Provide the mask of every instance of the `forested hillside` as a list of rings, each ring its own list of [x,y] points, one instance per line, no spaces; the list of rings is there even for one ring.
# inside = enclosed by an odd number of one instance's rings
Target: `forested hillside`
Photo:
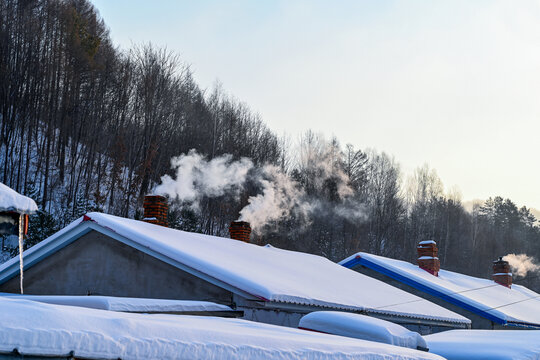
[[[234,191],[202,192],[196,202],[175,197],[170,220],[175,228],[224,235],[230,221],[238,218],[246,205],[255,203],[255,196],[277,190],[281,195],[278,211],[255,231],[254,242],[324,255],[336,261],[360,250],[414,261],[417,241],[432,239],[438,241],[442,267],[484,277],[489,276],[491,261],[509,253],[523,253],[540,258],[540,229],[537,221],[526,207],[519,208],[511,200],[494,197],[466,212],[458,192],[448,193],[434,170],[426,166],[417,169],[414,175],[405,179],[394,157],[372,150],[361,150],[341,145],[337,139],[326,139],[309,131],[299,140],[276,136],[255,112],[219,87],[202,90],[194,80],[188,64],[183,63],[176,55],[148,44],[135,47],[128,51],[118,49],[111,42],[106,26],[88,0],[2,0],[0,6],[0,180],[20,192],[34,198],[40,206],[40,213],[32,217],[28,245],[34,244],[86,212],[96,210],[122,216],[140,218],[141,199],[159,184],[163,175],[175,176],[176,168],[171,168],[171,158],[188,153],[199,161],[229,167],[237,161],[249,162],[246,180]],[[525,283],[540,290],[537,276],[528,274]],[[281,183],[276,188],[269,183]]]

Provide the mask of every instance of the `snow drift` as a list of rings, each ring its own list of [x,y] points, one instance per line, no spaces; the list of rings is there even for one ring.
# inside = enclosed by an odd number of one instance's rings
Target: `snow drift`
[[[249,322],[245,320],[190,316],[134,314],[47,304],[11,298],[0,298],[2,313],[0,320],[0,352],[11,353],[15,350],[24,355],[55,356],[68,356],[95,359],[269,359],[334,359],[351,359],[442,360],[440,356],[394,346],[335,336],[308,332],[301,330]]]

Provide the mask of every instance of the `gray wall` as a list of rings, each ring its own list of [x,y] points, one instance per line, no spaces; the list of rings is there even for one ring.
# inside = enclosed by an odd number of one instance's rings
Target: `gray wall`
[[[98,232],[92,231],[74,242],[26,270],[24,274],[24,286],[25,294],[76,295],[98,295],[151,298],[197,300],[211,301],[230,305],[232,301],[232,293],[181,270]],[[0,286],[1,292],[19,293],[19,275]]]

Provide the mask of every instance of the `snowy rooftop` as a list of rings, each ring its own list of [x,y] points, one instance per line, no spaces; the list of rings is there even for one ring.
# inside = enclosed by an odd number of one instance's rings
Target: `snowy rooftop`
[[[495,360],[510,360],[514,359],[531,360],[540,360],[540,330],[519,331],[505,330],[452,330],[430,335],[424,337],[431,352],[435,353],[444,357],[449,360],[482,360],[486,359]]]
[[[166,313],[216,312],[233,311],[229,306],[203,301],[177,300],[137,298],[102,296],[79,296],[41,295],[24,295],[5,293],[0,293],[0,297],[5,297],[28,300],[51,304],[75,306],[89,308],[113,311],[125,312]]]
[[[504,324],[517,324],[540,326],[540,295],[535,292],[517,284],[513,284],[510,289],[500,285],[491,280],[473,277],[450,271],[440,270],[438,278],[408,262],[387,258],[366,253],[358,253],[340,262],[343,266],[352,267],[359,264],[376,270],[396,279],[404,282],[416,288],[420,288],[434,295],[445,299],[495,321]]]
[[[469,325],[471,321],[434,303],[422,301],[418,297],[377,280],[342,267],[320,256],[245,243],[240,241],[194,233],[185,232],[143,222],[99,213],[89,213],[39,244],[24,252],[25,263],[30,265],[59,248],[58,242],[67,241],[84,231],[85,226],[98,231],[105,231],[108,235],[139,249],[163,258],[171,264],[180,264],[210,280],[215,279],[233,290],[267,302],[291,303],[360,311],[442,321]],[[0,266],[0,282],[16,275],[18,270],[18,259],[14,258]]]
[[[38,210],[38,208],[34,200],[18,193],[14,190],[2,183],[0,183],[0,212],[7,211],[12,211],[20,213],[28,214],[32,214]]]
[[[333,311],[316,311],[303,316],[300,321],[298,327],[303,329],[372,341],[427,351],[427,345],[422,336],[418,333],[407,329],[397,324],[387,321],[368,316],[353,313]]]
[[[242,320],[211,317],[137,314],[115,312],[41,303],[13,298],[0,297],[0,306],[2,313],[0,320],[0,353],[11,353],[15,350],[22,355],[49,356],[97,359],[227,359],[336,359],[395,359],[442,360],[439,356],[406,348],[355,339],[317,333]]]

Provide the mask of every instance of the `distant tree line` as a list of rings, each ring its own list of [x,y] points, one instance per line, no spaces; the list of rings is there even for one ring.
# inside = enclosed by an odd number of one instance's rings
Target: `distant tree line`
[[[274,134],[248,106],[230,96],[218,85],[209,91],[200,88],[193,79],[191,70],[173,54],[148,44],[123,51],[113,46],[105,25],[88,0],[1,0],[0,5],[0,181],[38,201],[40,212],[32,217],[29,244],[36,243],[86,212],[96,210],[122,216],[140,218],[142,200],[164,174],[171,173],[170,158],[194,149],[210,158],[230,153],[235,158],[248,157],[258,166],[269,163],[279,167],[300,185],[303,191],[317,201],[320,211],[312,212],[309,219],[290,216],[267,225],[253,241],[322,255],[337,261],[359,250],[414,261],[418,242],[429,238],[438,242],[442,267],[484,277],[489,276],[491,262],[499,256],[514,252],[540,257],[540,230],[537,221],[526,207],[518,208],[511,200],[494,197],[468,211],[464,207],[457,191],[445,193],[443,184],[434,171],[425,166],[416,170],[413,176],[404,180],[398,163],[392,156],[372,150],[362,151],[349,145],[342,147],[336,139],[327,141],[309,131],[295,144]],[[185,230],[224,235],[230,221],[237,218],[238,212],[258,189],[253,185],[236,198],[224,197],[203,200],[199,213],[173,206],[170,216],[172,225]],[[354,192],[347,198],[363,205],[355,216],[343,216],[338,210],[345,204],[337,193],[339,179],[330,177],[323,182],[317,181],[318,168],[307,154],[317,154],[323,147],[330,149],[328,163],[336,172],[346,174],[348,187]],[[540,282],[533,278],[527,285],[539,287]]]

